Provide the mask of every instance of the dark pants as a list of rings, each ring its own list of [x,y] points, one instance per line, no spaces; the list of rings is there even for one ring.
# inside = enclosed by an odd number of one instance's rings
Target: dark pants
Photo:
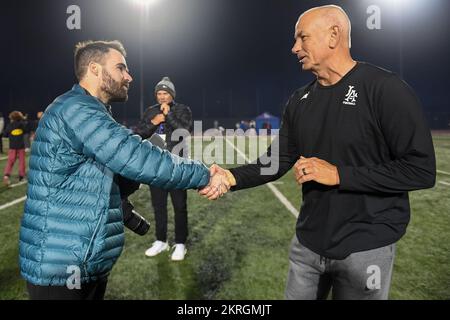
[[[28,282],[27,283],[27,288],[29,295],[30,300],[103,300],[106,289],[107,283],[107,278],[103,278],[103,279],[85,284],[81,284],[81,289],[69,289],[65,286],[42,286],[34,285]]]
[[[168,194],[170,193],[175,214],[175,243],[185,244],[188,233],[187,206],[187,190],[174,190],[168,191],[155,187],[150,186],[151,198],[152,204],[155,214],[155,220],[156,236],[157,240],[165,242],[167,239],[167,222],[168,218],[167,209],[167,202]]]
[[[0,153],[3,153],[3,135],[4,134],[0,133]]]

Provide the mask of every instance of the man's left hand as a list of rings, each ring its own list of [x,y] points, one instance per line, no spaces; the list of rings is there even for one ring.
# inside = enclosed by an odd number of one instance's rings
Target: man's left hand
[[[300,157],[294,166],[295,177],[297,182],[301,184],[308,181],[315,181],[321,184],[331,186],[339,185],[340,182],[337,167],[331,164],[324,160],[313,157],[309,158]]]

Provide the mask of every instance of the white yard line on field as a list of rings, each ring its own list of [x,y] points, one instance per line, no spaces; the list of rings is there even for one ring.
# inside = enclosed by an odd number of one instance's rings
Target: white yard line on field
[[[450,183],[449,182],[441,181],[437,181],[440,183],[447,186],[450,186]]]
[[[27,181],[25,180],[22,181],[15,184],[10,185],[11,189],[13,187],[16,187],[27,183]]]
[[[20,198],[19,198],[15,200],[0,206],[0,210],[2,210],[12,206],[21,202],[25,201],[27,197],[25,196]]]
[[[26,196],[19,198],[8,203],[0,206],[0,210],[2,210],[14,205],[23,201],[26,199]],[[11,188],[19,186],[27,183],[27,181],[25,180],[18,183],[14,184],[13,184],[9,186]]]
[[[441,174],[448,175],[450,176],[450,173],[448,172],[447,172],[440,170],[436,170],[436,172]]]
[[[298,212],[295,208],[283,194],[271,183],[266,183],[267,187],[271,190],[282,204],[297,218],[298,216]],[[225,137],[225,141],[233,147],[238,153],[240,155],[244,158],[246,162],[250,162],[250,161],[244,153],[240,150],[235,147],[233,143],[232,143],[226,138]]]

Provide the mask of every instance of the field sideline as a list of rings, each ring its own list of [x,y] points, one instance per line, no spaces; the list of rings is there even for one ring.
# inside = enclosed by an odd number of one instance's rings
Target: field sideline
[[[188,253],[183,262],[171,262],[168,254],[162,254],[154,258],[145,257],[144,252],[154,240],[154,222],[148,187],[144,186],[131,197],[137,211],[144,215],[152,225],[150,232],[142,238],[126,230],[126,244],[122,255],[111,274],[105,299],[283,299],[288,266],[288,250],[294,231],[296,219],[291,209],[298,210],[301,204],[300,187],[294,182],[293,173],[290,172],[270,186],[264,186],[227,194],[223,198],[213,202],[203,199],[193,191],[188,191],[189,228]],[[437,158],[437,181],[434,188],[410,193],[412,216],[406,235],[398,242],[390,299],[450,299],[450,275],[449,271],[450,257],[450,135],[436,133],[433,137]],[[27,299],[25,284],[19,273],[18,262],[18,233],[27,185],[23,183],[10,188],[0,187],[0,275],[0,299]],[[169,202],[169,222],[168,229],[169,241],[173,244],[173,210]],[[236,157],[249,156],[250,150],[240,145],[234,145],[244,154],[236,153]],[[0,155],[0,169],[3,170],[6,163],[5,155]],[[208,146],[209,142],[203,142],[204,149]],[[17,175],[17,163],[13,173]],[[13,183],[17,182],[13,175]]]

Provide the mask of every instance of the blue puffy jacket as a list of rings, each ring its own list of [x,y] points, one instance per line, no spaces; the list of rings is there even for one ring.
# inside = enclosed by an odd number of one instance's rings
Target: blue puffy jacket
[[[114,175],[118,174],[132,180],[166,189],[181,189],[198,188],[206,185],[209,181],[209,170],[200,162],[181,158],[162,150],[136,135],[115,121],[100,100],[87,94],[81,86],[75,85],[71,90],[59,97],[47,108],[36,132],[36,138],[32,146],[29,168],[29,179],[26,204],[20,230],[19,256],[21,273],[26,280],[36,285],[49,285],[64,286],[75,270],[79,270],[81,283],[85,283],[107,275],[121,253],[124,243],[123,221],[119,189],[114,180]]]

